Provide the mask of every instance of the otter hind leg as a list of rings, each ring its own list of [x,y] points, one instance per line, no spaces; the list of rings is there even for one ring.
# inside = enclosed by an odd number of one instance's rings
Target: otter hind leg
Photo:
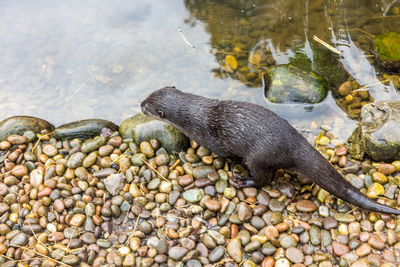
[[[249,187],[258,187],[262,186],[271,182],[276,172],[276,169],[255,166],[252,164],[250,164],[249,169],[251,173],[250,177],[246,176],[242,176],[237,174],[235,174],[234,181],[236,184],[238,188]]]

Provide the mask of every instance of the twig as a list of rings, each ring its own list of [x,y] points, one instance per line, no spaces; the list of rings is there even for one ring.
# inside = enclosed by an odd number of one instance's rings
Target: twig
[[[188,41],[184,35],[180,26],[178,26],[178,32],[184,41],[187,45],[193,48],[195,48],[195,46],[194,46]]]
[[[69,98],[65,100],[64,104],[66,104],[80,91],[89,78],[87,78],[72,94]]]
[[[17,245],[11,245],[10,243],[10,246],[16,247],[26,250],[30,251],[38,255],[54,261],[64,266],[72,267],[71,265],[63,263],[63,262],[56,260],[46,255],[45,255],[33,250],[26,247],[21,246]]]
[[[32,149],[32,153],[33,152],[40,141],[44,138],[50,135],[50,133],[49,133],[47,134],[46,134],[40,137],[39,138]]]
[[[319,43],[327,48],[333,52],[340,55],[342,53],[339,50],[330,45],[324,41],[320,39],[316,36],[314,34],[313,40],[317,41]]]
[[[135,223],[134,229],[133,229],[131,234],[125,243],[125,245],[128,245],[133,236],[135,232],[140,218],[140,214],[139,214]]]
[[[145,160],[144,160],[140,157],[139,156],[137,153],[134,153],[134,155],[145,163],[149,168],[157,173],[160,177],[166,181],[166,182],[171,183],[167,178],[166,178],[159,172],[155,169]],[[129,149],[128,147],[127,151]]]

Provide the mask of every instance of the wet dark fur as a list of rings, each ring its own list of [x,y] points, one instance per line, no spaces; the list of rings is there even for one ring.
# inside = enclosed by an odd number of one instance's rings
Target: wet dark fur
[[[277,169],[284,168],[294,170],[306,176],[311,180],[329,192],[346,201],[359,207],[373,211],[387,213],[400,214],[399,210],[380,204],[370,199],[361,193],[342,177],[328,161],[299,133],[285,120],[266,108],[250,103],[235,101],[223,101],[206,98],[196,95],[182,92],[172,87],[166,87],[153,92],[141,104],[143,113],[172,124],[190,138],[219,155],[225,157],[237,156],[243,158],[253,178],[237,176],[235,180],[239,187],[254,186],[260,186],[270,183]]]

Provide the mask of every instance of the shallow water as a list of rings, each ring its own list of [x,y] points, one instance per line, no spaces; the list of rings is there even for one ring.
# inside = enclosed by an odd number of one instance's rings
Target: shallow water
[[[102,118],[118,123],[139,111],[139,103],[152,90],[168,85],[176,85],[179,89],[211,97],[249,101],[267,106],[291,121],[300,130],[315,130],[322,124],[329,125],[339,137],[347,137],[358,122],[350,118],[341,105],[335,89],[350,76],[361,86],[365,86],[374,100],[397,99],[398,94],[390,83],[384,85],[378,80],[382,72],[371,59],[372,36],[400,28],[399,1],[256,1],[207,1],[194,0],[176,1],[98,1],[94,0],[68,1],[2,1],[0,12],[0,120],[15,115],[29,115],[44,118],[56,125],[86,118]],[[262,74],[269,65],[287,63],[294,57],[295,51],[299,51],[309,59],[315,59],[320,52],[324,57],[323,66],[335,66],[339,71],[326,77],[332,91],[323,102],[313,105],[288,105],[267,103],[263,95]],[[234,73],[226,72],[225,57],[230,54],[234,55],[240,65]],[[312,39],[314,35],[340,50],[340,57]],[[262,62],[257,65],[250,64],[248,58],[258,51],[262,56]],[[235,47],[240,47],[240,52],[235,54]]]

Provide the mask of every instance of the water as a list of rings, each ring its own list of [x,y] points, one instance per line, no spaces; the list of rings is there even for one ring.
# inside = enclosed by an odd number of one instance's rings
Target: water
[[[267,106],[292,122],[302,131],[317,130],[321,124],[329,125],[338,136],[343,138],[349,135],[356,124],[357,115],[351,114],[344,97],[337,94],[337,87],[350,76],[370,93],[371,100],[394,99],[399,97],[391,83],[384,84],[380,81],[382,72],[371,58],[373,36],[400,28],[399,1],[304,1],[296,0],[274,1],[216,1],[187,0],[183,1],[98,1],[94,0],[68,1],[2,1],[0,12],[0,120],[15,115],[29,115],[43,118],[56,125],[86,118],[102,118],[118,123],[139,111],[139,103],[149,92],[167,85],[173,85],[182,90],[216,98],[243,100]],[[333,76],[327,68],[327,79],[332,91],[324,101],[315,105],[272,104],[265,101],[261,75],[270,65],[289,63],[297,51],[312,61],[312,68],[326,71],[325,67],[336,67]],[[238,68],[232,73],[226,71],[225,61],[226,55],[233,55],[239,64]],[[312,39],[314,35],[332,45],[342,52],[339,56]],[[262,56],[260,64],[249,64],[249,57],[257,53]],[[314,60],[317,56],[323,57],[322,64]]]

